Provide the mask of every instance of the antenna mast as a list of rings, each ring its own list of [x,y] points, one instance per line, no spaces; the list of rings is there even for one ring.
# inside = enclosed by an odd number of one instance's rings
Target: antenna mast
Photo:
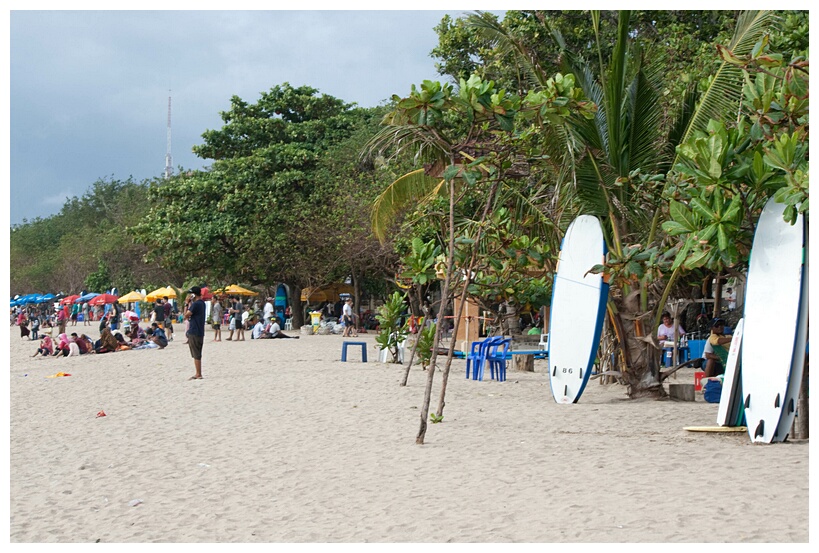
[[[170,89],[169,92],[168,106],[167,129],[167,149],[165,159],[165,171],[164,175],[166,179],[170,177],[173,173],[171,152],[171,102]]]

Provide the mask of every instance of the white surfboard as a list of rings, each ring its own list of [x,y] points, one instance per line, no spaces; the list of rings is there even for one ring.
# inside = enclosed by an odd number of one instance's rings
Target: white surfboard
[[[726,363],[716,423],[721,426],[737,426],[738,406],[742,403],[740,377],[739,356],[742,340],[744,319],[740,319],[734,329]]]
[[[802,381],[807,340],[809,307],[808,301],[809,297],[809,241],[808,234],[805,230],[804,235],[805,244],[804,249],[804,262],[799,319],[788,388],[783,407],[783,411],[773,441],[784,441],[790,432],[796,413],[796,405]]]
[[[744,311],[743,347],[741,353],[741,376],[743,399],[748,432],[752,442],[771,443],[775,438],[782,441],[778,428],[788,392],[797,338],[802,291],[804,230],[804,223],[801,215],[794,226],[783,221],[784,204],[776,203],[772,197],[767,203],[758,221],[750,257]]]
[[[592,267],[605,261],[606,247],[601,225],[596,217],[589,215],[580,215],[570,225],[563,239],[553,286],[549,330],[549,358],[551,390],[557,403],[576,403],[590,377],[599,344],[608,293],[608,286],[599,274],[587,274]]]

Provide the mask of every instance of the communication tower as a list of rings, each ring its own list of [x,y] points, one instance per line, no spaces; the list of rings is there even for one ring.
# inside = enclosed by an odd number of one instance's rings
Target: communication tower
[[[165,172],[164,174],[165,178],[169,178],[173,174],[171,151],[171,101],[170,90],[169,93],[168,104],[167,127],[167,149],[165,159]]]

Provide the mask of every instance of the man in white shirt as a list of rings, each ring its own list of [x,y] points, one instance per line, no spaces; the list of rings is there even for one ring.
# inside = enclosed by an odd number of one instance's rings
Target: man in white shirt
[[[260,339],[264,337],[264,330],[265,326],[264,323],[256,318],[253,318],[256,322],[252,329],[251,335],[252,339]]]
[[[269,324],[272,317],[274,311],[273,298],[271,297],[267,297],[266,302],[263,308],[263,316],[265,325]]]
[[[299,336],[289,336],[285,334],[281,331],[280,326],[278,322],[278,317],[272,319],[272,322],[269,327],[265,337],[274,338],[282,338],[299,339]]]
[[[353,335],[352,332],[354,329],[354,324],[353,311],[352,307],[353,301],[349,297],[343,306],[342,311],[342,319],[344,326],[343,337],[357,336],[357,334]]]

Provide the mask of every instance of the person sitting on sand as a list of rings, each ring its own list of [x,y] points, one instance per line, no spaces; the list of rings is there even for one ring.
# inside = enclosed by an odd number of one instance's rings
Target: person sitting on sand
[[[45,357],[48,356],[53,355],[53,342],[50,336],[44,335],[42,340],[40,342],[40,346],[32,357],[36,357],[39,353],[40,354]]]
[[[265,327],[264,323],[256,316],[253,316],[251,323],[252,324],[251,337],[253,339],[257,339],[268,338],[271,336],[266,336]]]
[[[156,344],[160,349],[164,349],[168,344],[168,339],[163,329],[158,327],[157,323],[152,323],[151,327],[148,331],[147,335],[147,339],[152,342]]]
[[[124,337],[121,333],[118,332],[113,334],[118,344],[117,347],[117,351],[121,351],[130,350],[131,348],[130,344],[126,341]]]
[[[109,328],[105,326],[100,334],[100,338],[95,345],[95,349],[96,353],[105,353],[117,351],[119,344]]]
[[[728,355],[728,351],[732,337],[724,334],[724,320],[720,318],[713,319],[711,327],[711,333],[705,345],[703,355],[706,359],[705,376],[707,378],[716,376],[724,373]]]
[[[269,327],[267,334],[269,334],[269,338],[280,338],[299,339],[299,336],[289,336],[283,333],[281,330],[278,317],[274,317]]]
[[[79,347],[76,341],[76,333],[73,333],[71,337],[68,338],[67,349],[68,347],[67,353],[65,353],[65,356],[77,356],[81,355]]]
[[[80,355],[88,353],[94,349],[89,339],[86,335],[78,336],[77,333],[71,333],[71,341],[76,344]]]

